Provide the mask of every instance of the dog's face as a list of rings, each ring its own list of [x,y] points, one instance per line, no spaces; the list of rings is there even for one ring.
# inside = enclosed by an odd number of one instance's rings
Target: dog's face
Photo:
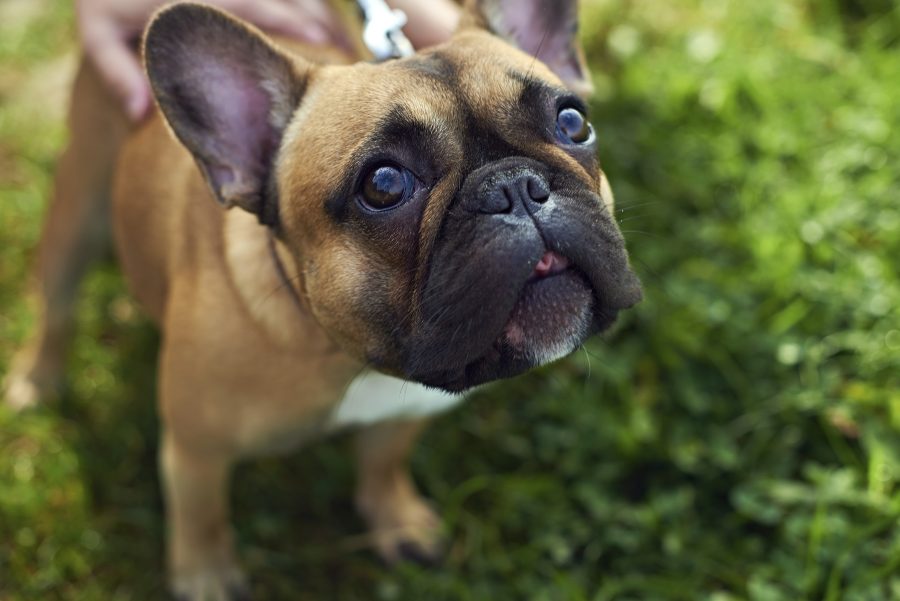
[[[468,4],[467,25],[451,42],[407,59],[380,64],[316,67],[282,56],[254,33],[211,9],[182,5],[161,13],[148,32],[145,55],[157,98],[175,133],[193,153],[219,201],[257,213],[292,250],[302,277],[302,292],[316,318],[345,350],[385,371],[453,391],[516,374],[571,352],[641,298],[639,283],[629,266],[623,240],[612,214],[612,193],[597,160],[598,135],[587,120],[587,108],[576,92],[588,86],[574,37],[575,2],[485,0]],[[529,34],[516,18],[544,29]]]

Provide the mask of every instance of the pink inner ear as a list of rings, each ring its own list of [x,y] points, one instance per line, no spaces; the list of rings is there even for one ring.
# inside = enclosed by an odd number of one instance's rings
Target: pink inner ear
[[[208,57],[206,64],[195,64],[194,85],[200,87],[206,103],[204,109],[210,112],[206,116],[212,125],[206,143],[211,155],[219,158],[225,168],[212,169],[210,175],[222,181],[213,182],[219,186],[241,180],[245,182],[260,181],[265,175],[264,171],[274,142],[274,130],[269,121],[272,102],[257,76],[249,72],[246,65],[215,61],[213,57]]]
[[[277,50],[255,32],[223,13],[202,5],[184,2],[162,10],[150,25],[145,37],[145,62],[154,92],[165,116],[178,138],[193,155],[217,199],[225,206],[239,206],[272,224],[276,218],[269,196],[268,179],[281,134],[299,98],[299,82],[293,61]]]
[[[544,62],[565,81],[573,81],[582,79],[584,75],[574,50],[575,23],[558,12],[568,10],[560,2],[558,7],[553,3],[547,2],[500,0],[503,23],[511,38],[516,41],[520,49]],[[552,14],[543,14],[549,10],[557,11]]]
[[[548,21],[541,17],[538,4],[531,2],[507,2],[512,8],[504,8],[504,23],[509,33],[519,44],[522,50],[532,55],[536,54],[544,36],[549,34],[541,28]]]

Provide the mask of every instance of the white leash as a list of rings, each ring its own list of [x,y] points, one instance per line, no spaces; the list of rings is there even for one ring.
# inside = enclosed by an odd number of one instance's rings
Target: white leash
[[[407,16],[401,9],[393,10],[382,0],[357,0],[360,7],[364,13],[365,23],[363,34],[363,41],[378,61],[383,61],[393,58],[400,58],[413,55],[415,51],[412,45],[403,33],[402,28],[407,24]]]

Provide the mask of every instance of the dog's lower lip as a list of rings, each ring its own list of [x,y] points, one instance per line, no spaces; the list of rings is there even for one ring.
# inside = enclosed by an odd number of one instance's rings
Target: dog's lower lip
[[[537,281],[554,278],[575,271],[573,267],[568,267],[561,271],[551,273],[546,275],[542,275],[534,274],[526,281],[526,286],[531,284]]]

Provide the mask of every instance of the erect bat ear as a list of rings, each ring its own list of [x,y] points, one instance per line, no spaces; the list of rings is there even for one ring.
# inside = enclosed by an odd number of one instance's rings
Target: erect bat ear
[[[174,134],[193,155],[216,198],[225,207],[237,206],[258,216],[261,222],[271,226],[277,223],[277,200],[271,173],[282,136],[305,90],[308,67],[280,51],[257,30],[216,9],[199,4],[179,3],[159,11],[148,27],[144,40],[144,60],[155,98]]]
[[[578,0],[465,0],[465,17],[461,26],[477,26],[488,30],[542,61],[561,78],[568,87],[581,96],[589,96],[593,91],[589,72],[585,63],[583,50],[578,39]]]

